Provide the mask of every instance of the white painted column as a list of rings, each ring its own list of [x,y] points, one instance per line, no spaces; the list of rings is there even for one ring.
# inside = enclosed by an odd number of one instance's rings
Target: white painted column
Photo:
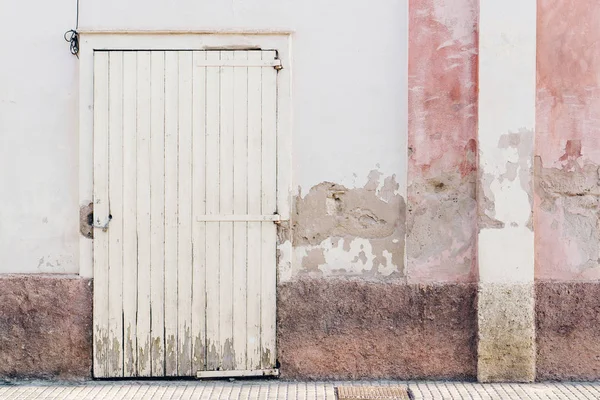
[[[479,266],[478,322],[479,326],[478,345],[478,380],[483,382],[504,381],[531,381],[535,379],[534,256],[534,238],[532,228],[533,135],[535,122],[536,60],[536,0],[506,0],[502,1],[482,1],[480,5],[479,46],[479,129],[478,133],[480,178],[478,192],[479,214],[478,258]]]

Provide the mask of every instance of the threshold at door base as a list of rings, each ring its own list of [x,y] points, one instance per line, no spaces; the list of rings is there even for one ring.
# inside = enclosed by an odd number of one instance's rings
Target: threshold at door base
[[[197,371],[197,378],[201,379],[214,378],[225,378],[246,377],[269,376],[279,377],[279,369],[265,369],[263,370],[232,370],[210,371]]]

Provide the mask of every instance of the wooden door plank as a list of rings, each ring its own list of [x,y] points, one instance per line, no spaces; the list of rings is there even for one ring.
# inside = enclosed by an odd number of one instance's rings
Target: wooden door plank
[[[165,239],[164,220],[165,198],[164,187],[165,183],[164,176],[164,140],[165,136],[164,127],[165,105],[165,52],[159,51],[153,51],[151,55],[151,110],[150,151],[151,155],[150,174],[150,188],[151,194],[150,205],[151,239],[150,270],[151,280],[150,284],[151,338],[151,376],[156,377],[161,377],[165,375],[164,366],[165,362],[164,351],[164,320],[165,316],[164,309],[164,243]]]
[[[192,55],[191,51],[179,51],[179,72],[178,130],[179,137],[178,146],[178,160],[179,164],[178,173],[178,276],[178,285],[177,289],[178,297],[178,335],[177,360],[179,376],[192,376],[191,363],[191,354],[192,350],[191,339],[192,274]]]
[[[248,214],[247,200],[248,196],[247,183],[248,168],[247,164],[248,142],[248,131],[247,126],[248,112],[247,108],[248,102],[248,67],[234,67],[233,141],[234,163],[233,172],[234,190],[233,203],[233,213],[239,215]],[[247,222],[234,222],[233,246],[233,349],[235,356],[234,370],[246,370],[246,344],[247,340],[246,319],[246,299],[247,237]],[[234,60],[241,61],[247,60],[247,51],[234,51]]]
[[[262,233],[261,222],[248,222],[247,265],[247,369],[261,369],[260,307],[261,301],[261,260],[262,242],[261,237]],[[247,179],[248,201],[248,214],[257,215],[262,214],[261,185],[261,144],[262,86],[261,82],[262,76],[260,67],[248,67],[248,175]],[[248,51],[248,60],[261,60],[261,51]]]
[[[219,299],[220,311],[219,329],[221,349],[221,369],[230,370],[234,368],[233,337],[233,223],[221,221],[220,226],[220,278],[219,283],[220,295]],[[233,67],[221,67],[220,102],[220,174],[219,178],[220,198],[220,214],[228,215],[233,213],[233,104],[234,74]],[[221,51],[221,61],[227,61],[233,59],[233,51]]]
[[[221,366],[222,347],[219,334],[219,285],[220,281],[219,270],[219,240],[220,236],[219,229],[219,222],[206,222],[206,348],[206,370],[215,370]],[[219,200],[220,196],[219,181],[219,125],[220,75],[219,67],[206,67],[206,213],[210,215],[219,214]],[[213,51],[208,51],[205,58],[209,61],[215,61],[220,59],[219,52]]]
[[[123,161],[123,293],[124,353],[124,377],[132,377],[137,376],[137,202],[136,196],[137,184],[137,100],[137,56],[135,52],[123,52],[123,142],[124,148]]]
[[[150,155],[150,116],[151,108],[150,99],[151,95],[150,78],[150,51],[138,51],[137,56],[137,219],[138,253],[137,320],[137,348],[138,376],[144,377],[151,376],[151,362],[150,349],[151,337],[150,314],[150,257],[151,253],[150,228],[150,168],[151,164]]]
[[[193,97],[192,101],[193,107],[192,146],[193,152],[192,156],[193,170],[192,218],[193,228],[193,265],[192,320],[192,372],[200,371],[206,369],[205,343],[206,339],[206,303],[205,299],[206,293],[205,277],[206,247],[206,223],[197,221],[198,217],[204,215],[206,211],[205,182],[206,145],[205,140],[206,118],[206,68],[198,65],[199,61],[204,61],[207,53],[203,51],[194,51],[193,56]]]
[[[264,67],[262,71],[262,188],[262,215],[276,214],[277,159],[276,155],[277,145],[277,73],[274,68]],[[276,342],[276,246],[277,237],[276,225],[268,222],[262,222],[262,242],[261,275],[262,286],[261,299],[261,363],[262,369],[274,368],[276,356],[275,348]],[[275,51],[264,51],[262,55],[263,60],[271,60],[275,58]]]
[[[177,376],[177,269],[178,199],[177,181],[178,177],[178,77],[178,53],[169,51],[166,55],[165,62],[165,208],[165,338],[165,375],[170,376]]]
[[[107,52],[94,52],[94,59],[94,187],[93,191],[94,213],[94,223],[99,224],[104,223],[109,214],[108,157],[108,141],[109,135],[108,126],[109,110],[108,106],[109,100],[109,57]],[[93,322],[94,326],[93,333],[94,343],[93,350],[94,356],[93,361],[94,377],[109,377],[109,367],[112,355],[109,338],[108,269],[108,233],[98,229],[94,229],[94,287],[93,302],[94,309]]]
[[[107,369],[110,377],[123,377],[123,311],[122,292],[123,286],[122,263],[123,259],[122,234],[123,184],[122,176],[123,170],[123,73],[123,52],[111,51],[109,55],[109,162],[109,212],[112,217],[108,231],[109,239],[108,289],[109,325],[109,341],[111,349],[111,359]]]

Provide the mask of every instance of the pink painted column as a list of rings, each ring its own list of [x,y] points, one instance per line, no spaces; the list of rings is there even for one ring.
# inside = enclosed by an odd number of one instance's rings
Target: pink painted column
[[[477,40],[478,0],[409,0],[409,124],[408,137],[409,155],[407,201],[407,276],[409,282],[473,282],[476,278],[476,195],[477,60]]]
[[[537,101],[535,216],[536,246],[536,279],[574,281],[600,279],[600,188],[598,184],[600,160],[600,27],[600,4],[594,0],[572,0],[566,1],[538,0]]]
[[[537,366],[539,379],[573,379],[596,380],[600,378],[600,334],[598,327],[600,304],[600,27],[600,2],[593,0],[538,0],[537,49],[537,100],[535,156],[535,263],[538,360]]]

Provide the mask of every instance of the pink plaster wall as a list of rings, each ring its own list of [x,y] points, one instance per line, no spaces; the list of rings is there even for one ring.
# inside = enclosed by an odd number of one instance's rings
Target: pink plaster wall
[[[476,184],[477,146],[476,142],[477,96],[478,0],[409,0],[409,122],[408,131],[409,163],[408,167],[407,270],[408,280],[414,282],[451,281],[466,282],[476,280],[476,245],[477,217],[475,196]]]
[[[536,278],[555,280],[584,280],[600,278],[600,232],[598,199],[600,194],[598,168],[600,164],[600,24],[600,3],[596,0],[538,0],[537,73],[536,164],[536,181],[534,223],[536,247]]]

